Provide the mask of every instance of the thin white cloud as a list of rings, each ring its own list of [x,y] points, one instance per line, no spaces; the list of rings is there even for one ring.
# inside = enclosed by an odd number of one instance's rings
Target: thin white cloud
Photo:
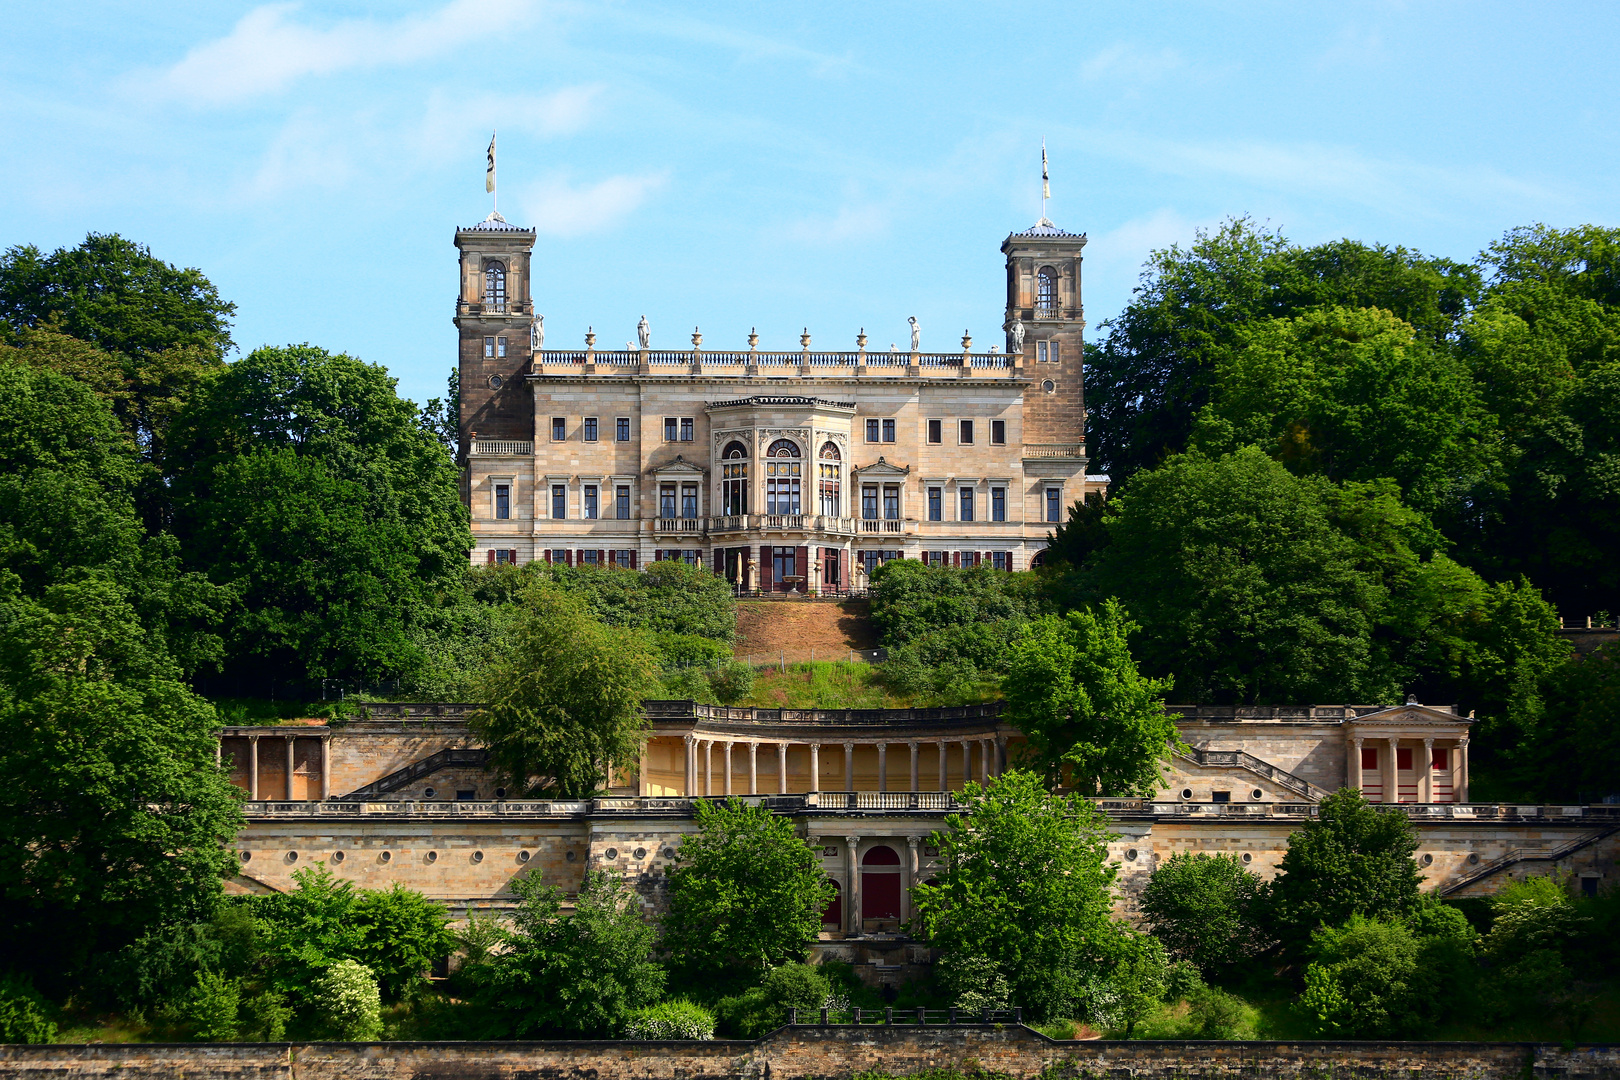
[[[459,95],[436,91],[430,96],[414,141],[424,158],[437,161],[467,153],[468,146],[484,146],[492,129],[508,134],[521,134],[543,139],[574,134],[584,129],[600,112],[599,101],[606,87],[600,84],[567,87],[545,95],[515,93],[504,94]]]
[[[782,235],[790,241],[817,246],[827,246],[873,239],[887,232],[889,225],[889,214],[879,206],[867,205],[841,207],[834,216],[803,219],[791,223],[782,229]]]
[[[1127,43],[1115,43],[1083,62],[1079,69],[1080,77],[1089,82],[1103,81],[1140,83],[1155,81],[1167,74],[1186,67],[1186,62],[1178,51],[1168,47],[1158,50],[1144,50]]]
[[[199,45],[173,66],[140,79],[158,94],[202,106],[233,104],[275,93],[306,77],[330,75],[350,70],[407,64],[429,59],[496,34],[505,35],[531,18],[536,6],[533,0],[453,0],[435,11],[388,22],[345,20],[323,28],[295,20],[300,5],[285,2],[260,6],[247,13],[225,37]]]
[[[595,183],[576,186],[559,177],[544,181],[521,190],[516,201],[524,212],[519,219],[531,224],[539,232],[558,237],[574,237],[608,230],[617,225],[642,205],[648,197],[667,182],[669,173],[665,172],[637,176],[625,175],[612,176]]]

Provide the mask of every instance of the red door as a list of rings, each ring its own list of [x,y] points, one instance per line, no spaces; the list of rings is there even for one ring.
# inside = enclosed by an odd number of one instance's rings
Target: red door
[[[901,894],[900,857],[891,847],[878,846],[869,850],[862,858],[861,905],[863,919],[899,919]]]

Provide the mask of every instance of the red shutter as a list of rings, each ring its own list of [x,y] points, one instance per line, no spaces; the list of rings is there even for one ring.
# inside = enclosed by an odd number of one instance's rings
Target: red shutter
[[[606,565],[606,552],[600,549],[596,552],[597,556],[597,566],[602,566]]]
[[[630,568],[633,570],[637,568],[638,554],[636,550],[630,550]]]
[[[961,551],[956,551],[952,553],[952,564],[954,568],[961,568]]]
[[[801,587],[808,591],[812,579],[808,562],[809,556],[809,547],[801,546],[796,549],[795,573],[804,579]]]
[[[663,561],[663,549],[655,549],[655,562],[659,562]]]
[[[494,549],[489,549],[487,552],[487,562],[490,564],[494,564],[496,560],[496,554]]]
[[[518,551],[515,549],[510,549],[508,553],[508,561],[515,565],[518,561]]]
[[[713,553],[713,572],[718,576],[724,574],[724,549],[716,548]]]
[[[611,567],[617,566],[617,549],[608,551],[608,565]]]
[[[545,562],[549,564],[552,562],[552,553],[551,549],[546,549],[543,553]]]
[[[565,549],[565,554],[566,564],[570,567],[574,565],[574,554],[573,549]]]
[[[772,587],[773,568],[772,561],[772,548],[763,544],[760,548],[760,589],[769,591]]]

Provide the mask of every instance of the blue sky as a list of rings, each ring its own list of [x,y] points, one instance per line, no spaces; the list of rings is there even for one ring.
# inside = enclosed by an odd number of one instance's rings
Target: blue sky
[[[966,328],[981,347],[999,339],[1002,239],[1039,215],[1039,140],[1051,150],[1054,222],[1089,235],[1085,300],[1092,333],[1127,300],[1145,255],[1232,215],[1251,214],[1304,243],[1346,236],[1466,259],[1515,224],[1620,224],[1620,135],[1615,124],[1619,6],[1594,3],[1273,3],[583,4],[496,0],[385,4],[69,3],[13,10],[0,51],[0,244],[74,245],[88,231],[120,231],[171,262],[201,267],[239,308],[234,334],[241,348],[305,340],[387,365],[417,400],[440,393],[453,358],[454,227],[484,217],[483,153],[491,127],[500,127],[500,206],[507,219],[538,227],[536,290],[551,345],[578,343],[591,324],[605,347],[622,345],[645,313],[657,345],[678,346],[700,325],[708,348],[740,347],[755,326],[763,348],[795,348],[803,326],[819,348],[851,348],[862,326],[878,347],[905,340],[907,315],[920,318],[926,348],[954,348]]]

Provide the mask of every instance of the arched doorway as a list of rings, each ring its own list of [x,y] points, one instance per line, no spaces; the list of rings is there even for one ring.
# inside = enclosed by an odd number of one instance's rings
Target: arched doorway
[[[843,926],[843,914],[842,891],[840,883],[835,879],[829,879],[834,891],[831,899],[822,913],[821,922],[823,929],[840,930]]]
[[[860,896],[862,920],[899,920],[901,916],[901,859],[892,847],[877,845],[868,850],[861,860],[862,870]]]

